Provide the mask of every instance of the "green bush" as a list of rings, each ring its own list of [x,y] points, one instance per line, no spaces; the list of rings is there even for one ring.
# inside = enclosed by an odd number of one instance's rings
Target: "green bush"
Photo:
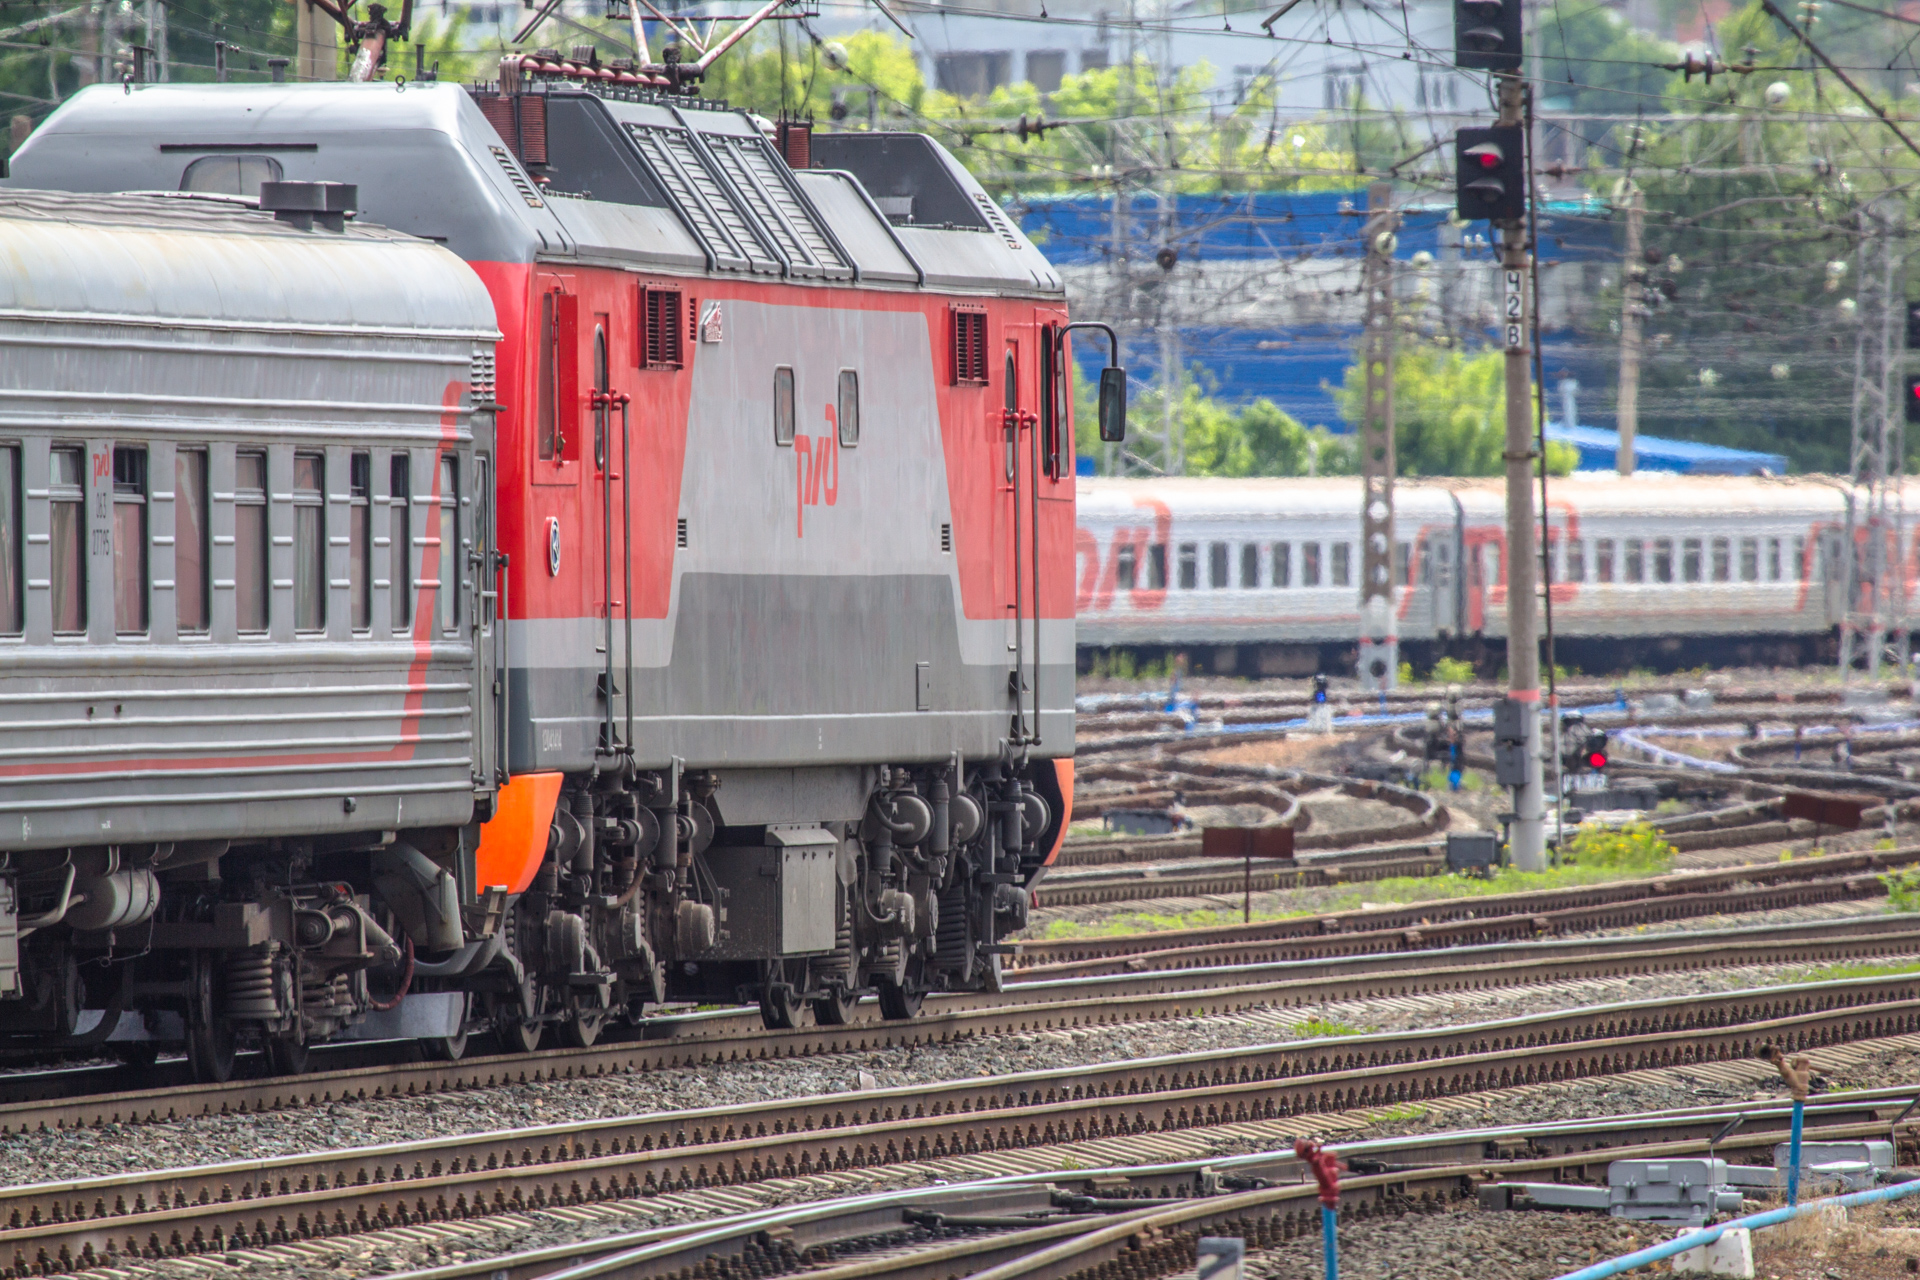
[[[1888,890],[1888,910],[1904,913],[1920,912],[1920,867],[1911,867],[1885,873],[1879,877]]]
[[[1586,868],[1647,873],[1664,871],[1669,867],[1676,851],[1649,823],[1630,823],[1617,826],[1580,827],[1562,847],[1562,864]]]
[[[1430,675],[1431,680],[1438,683],[1461,684],[1472,683],[1476,678],[1476,673],[1472,664],[1466,660],[1449,657],[1442,657],[1435,662]]]

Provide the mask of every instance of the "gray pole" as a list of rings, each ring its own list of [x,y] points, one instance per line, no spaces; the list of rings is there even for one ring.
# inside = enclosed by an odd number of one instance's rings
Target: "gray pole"
[[[1618,430],[1617,469],[1620,475],[1631,476],[1635,469],[1635,446],[1641,351],[1641,320],[1645,313],[1644,284],[1646,273],[1642,260],[1642,232],[1645,209],[1644,193],[1634,185],[1628,194],[1624,265],[1622,279],[1622,309],[1617,421]]]
[[[1392,205],[1393,185],[1383,182],[1369,186],[1363,272],[1364,312],[1361,357],[1364,367],[1366,403],[1359,431],[1363,488],[1358,675],[1362,690],[1383,691],[1396,688],[1398,671],[1397,628],[1393,610],[1396,548],[1393,505],[1395,469],[1393,383],[1394,335],[1394,248],[1398,219]]]
[[[1520,714],[1522,774],[1513,791],[1513,818],[1509,835],[1509,860],[1518,870],[1544,870],[1546,829],[1539,715],[1540,695],[1535,518],[1532,469],[1535,459],[1527,310],[1531,291],[1527,286],[1530,267],[1524,222],[1500,228],[1504,295],[1507,546],[1506,558],[1509,698]],[[1517,74],[1500,76],[1500,124],[1517,125],[1524,123],[1524,86]]]

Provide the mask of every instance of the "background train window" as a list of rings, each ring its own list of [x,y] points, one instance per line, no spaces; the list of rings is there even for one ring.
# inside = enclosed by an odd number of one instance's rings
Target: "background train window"
[[[794,374],[789,366],[777,366],[774,372],[773,417],[774,439],[777,446],[791,446],[794,441],[796,426]]]
[[[351,628],[358,631],[369,629],[371,621],[371,519],[370,488],[371,458],[368,453],[351,453],[349,460],[349,578],[351,601]]]
[[[1393,572],[1394,580],[1401,586],[1411,585],[1412,553],[1411,543],[1399,541],[1396,545]]]
[[[1285,589],[1291,585],[1291,544],[1287,542],[1277,542],[1272,545],[1272,586]]]
[[[1119,588],[1131,591],[1136,586],[1136,551],[1133,542],[1124,542],[1116,549],[1116,583]]]
[[[267,504],[267,457],[262,453],[239,453],[236,458],[235,501],[235,602],[237,629],[243,633],[263,633],[268,629],[270,590],[270,549]]]
[[[1782,547],[1780,538],[1769,538],[1767,543],[1768,565],[1768,581],[1780,581],[1782,577],[1781,554]]]
[[[396,631],[410,631],[412,624],[413,583],[411,567],[410,460],[405,453],[395,453],[390,464],[389,531],[390,580],[392,625]]]
[[[1624,539],[1624,568],[1623,581],[1630,583],[1640,583],[1645,581],[1645,565],[1644,540],[1636,538]]]
[[[1321,573],[1320,555],[1321,547],[1317,542],[1301,543],[1301,560],[1300,583],[1301,587],[1315,587],[1320,585]]]
[[[1229,585],[1229,545],[1224,542],[1213,542],[1209,548],[1209,587],[1216,589],[1223,589]]]
[[[1740,545],[1740,580],[1744,582],[1754,582],[1759,580],[1759,542],[1757,538],[1748,537],[1742,539]]]
[[[439,562],[437,616],[442,632],[454,632],[459,622],[458,604],[462,550],[459,538],[457,460],[449,453],[440,459],[439,534]]]
[[[87,629],[86,595],[85,470],[83,450],[75,448],[56,448],[51,451],[50,483],[51,601],[54,634],[81,634]]]
[[[1179,546],[1179,588],[1184,589],[1196,589],[1198,580],[1198,543],[1184,543]]]
[[[1351,559],[1352,545],[1344,542],[1331,545],[1331,586],[1351,586]]]
[[[1250,543],[1242,545],[1240,552],[1240,587],[1244,589],[1252,589],[1260,586],[1259,548],[1257,544]]]
[[[135,447],[116,447],[113,451],[113,504],[112,547],[114,571],[114,605],[116,633],[124,635],[143,634],[148,630],[148,571],[147,450]]]
[[[1167,544],[1155,543],[1148,546],[1148,576],[1147,589],[1152,590],[1164,590],[1167,584]]]
[[[1673,541],[1669,538],[1654,539],[1652,556],[1653,581],[1664,584],[1670,584],[1673,580]]]
[[[326,561],[324,459],[321,455],[301,453],[295,455],[293,488],[295,535],[295,627],[297,631],[315,632],[324,629],[327,586]]]
[[[1791,541],[1792,564],[1792,576],[1795,581],[1806,582],[1810,576],[1810,568],[1805,536],[1795,536]]]
[[[838,440],[840,447],[851,448],[858,445],[860,436],[860,408],[858,374],[856,370],[842,369],[838,375],[838,397],[837,418]]]
[[[1711,580],[1715,582],[1728,582],[1731,578],[1731,544],[1727,537],[1715,537],[1711,544]]]
[[[283,168],[277,160],[267,155],[230,155],[210,155],[197,158],[185,167],[179,185],[179,191],[259,197],[262,182],[283,180]]]
[[[20,450],[15,446],[0,446],[0,634],[19,635],[24,631],[24,606],[21,563],[22,519],[19,468]]]
[[[1682,568],[1683,582],[1696,583],[1702,581],[1702,543],[1700,538],[1687,538],[1682,541]]]
[[[1615,580],[1615,542],[1611,539],[1596,539],[1595,544],[1595,582],[1612,584]]]
[[[177,449],[175,454],[174,538],[175,542],[174,595],[177,632],[202,634],[210,629],[208,482],[208,454],[204,449]]]
[[[1567,557],[1564,580],[1574,584],[1586,581],[1586,569],[1585,540],[1571,537],[1567,543]]]

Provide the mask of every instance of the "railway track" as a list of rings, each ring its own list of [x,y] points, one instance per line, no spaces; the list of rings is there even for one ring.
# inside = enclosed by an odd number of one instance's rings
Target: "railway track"
[[[1155,1213],[1238,1187],[1307,1185],[1305,1169],[1287,1150],[1205,1160],[1031,1173],[742,1213],[690,1226],[661,1227],[397,1275],[392,1280],[535,1280],[664,1280],[726,1265],[736,1274],[767,1275],[805,1268],[811,1276],[828,1275],[842,1261],[851,1276],[936,1277],[965,1271],[940,1271],[958,1262],[979,1270],[1121,1220],[1120,1214]],[[1469,1187],[1492,1176],[1567,1181],[1592,1180],[1608,1161],[1624,1157],[1665,1158],[1713,1150],[1735,1161],[1765,1159],[1788,1125],[1790,1109],[1782,1105],[1688,1108],[1569,1123],[1518,1125],[1333,1144],[1358,1174],[1465,1170]],[[1836,1141],[1889,1135],[1913,1091],[1886,1089],[1831,1095],[1807,1108],[1807,1140]],[[997,1231],[993,1237],[950,1242],[933,1234],[937,1229]],[[1713,1137],[1736,1115],[1742,1122],[1737,1133]],[[903,1246],[894,1242],[917,1231],[922,1239]],[[1042,1215],[1075,1215],[1041,1223]]]
[[[1419,1033],[1339,1037],[883,1090],[540,1127],[188,1169],[108,1176],[0,1190],[0,1253],[19,1275],[45,1268],[82,1268],[125,1257],[207,1252],[392,1226],[637,1196],[669,1190],[1127,1134],[1152,1133],[1390,1104],[1532,1083],[1752,1056],[1766,1043],[1795,1049],[1920,1031],[1920,1004],[1909,976],[1811,984],[1593,1007]]]

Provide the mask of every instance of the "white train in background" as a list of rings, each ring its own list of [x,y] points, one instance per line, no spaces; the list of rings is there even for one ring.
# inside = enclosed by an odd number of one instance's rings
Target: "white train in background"
[[[1587,672],[1714,663],[1795,664],[1832,657],[1843,607],[1850,488],[1832,477],[1701,477],[1647,472],[1627,479],[1595,472],[1549,481],[1549,548],[1558,659]],[[1077,627],[1083,667],[1102,650],[1129,650],[1143,659],[1184,652],[1192,670],[1216,674],[1287,675],[1351,670],[1359,622],[1360,483],[1359,479],[1089,479],[1078,484]],[[1397,614],[1402,655],[1419,667],[1449,653],[1493,667],[1503,659],[1507,601],[1503,482],[1423,478],[1395,483]],[[1911,523],[1897,554],[1912,597],[1916,555]]]

